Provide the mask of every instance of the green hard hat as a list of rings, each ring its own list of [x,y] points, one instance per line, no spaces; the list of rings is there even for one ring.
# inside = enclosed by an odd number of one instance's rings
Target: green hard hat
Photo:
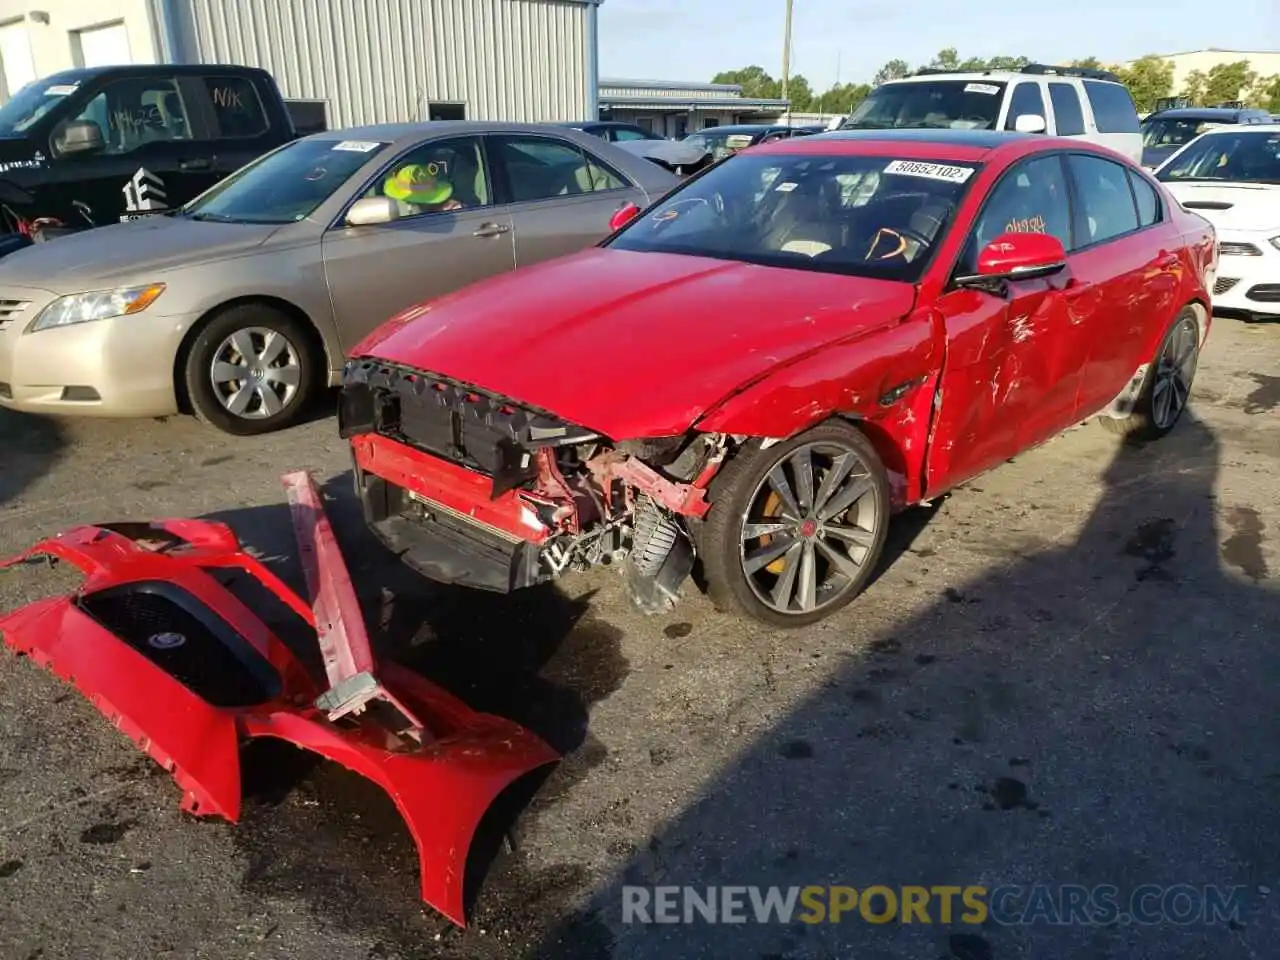
[[[427,164],[406,164],[384,182],[384,194],[394,199],[411,203],[432,205],[443,203],[451,197],[453,190],[452,183],[440,180]]]

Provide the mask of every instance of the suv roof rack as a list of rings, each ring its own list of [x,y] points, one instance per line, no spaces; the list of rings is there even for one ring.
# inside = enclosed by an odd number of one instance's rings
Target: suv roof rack
[[[1087,68],[1030,63],[1025,65],[1018,71],[1025,74],[1048,75],[1057,75],[1121,83],[1120,77],[1111,71]]]

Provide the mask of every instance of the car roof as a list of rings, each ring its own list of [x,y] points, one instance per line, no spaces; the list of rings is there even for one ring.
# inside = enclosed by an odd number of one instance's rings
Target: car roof
[[[229,64],[121,64],[67,69],[43,78],[43,82],[65,84],[84,82],[88,80],[122,75],[144,77],[157,75],[170,76],[204,76],[225,74],[269,76],[268,72],[260,68]]]
[[[1268,123],[1238,124],[1227,127],[1211,128],[1200,135],[1202,136],[1226,134],[1231,135],[1238,135],[1246,133],[1280,134],[1280,122],[1272,122]]]
[[[1085,80],[1102,83],[1120,83],[1119,78],[1106,71],[1093,71],[1074,68],[1036,65],[1028,65],[1027,69],[1007,69],[968,71],[950,71],[942,69],[924,69],[910,75],[886,81],[882,85],[912,82],[947,81],[972,81],[991,80],[1006,81],[1042,78],[1051,81]]]
[[[400,146],[408,145],[426,136],[441,135],[476,135],[500,133],[546,135],[553,130],[565,135],[582,134],[574,124],[524,123],[515,122],[450,120],[376,124],[324,131],[309,135],[307,139],[335,141],[350,140],[374,140]]]
[[[1243,116],[1261,116],[1266,115],[1265,111],[1253,108],[1190,107],[1172,108],[1151,114],[1146,119],[1186,119],[1209,120],[1230,120]]]
[[[691,134],[691,136],[724,133],[753,133],[762,131],[788,128],[784,126],[775,124],[737,124],[735,125],[723,125],[701,129]]]
[[[765,144],[751,148],[750,153],[829,155],[858,153],[899,157],[905,159],[926,159],[944,161],[988,161],[996,152],[1033,143],[1048,149],[1090,150],[1094,146],[1074,138],[1063,138],[1006,131],[971,130],[895,129],[891,130],[840,130]]]

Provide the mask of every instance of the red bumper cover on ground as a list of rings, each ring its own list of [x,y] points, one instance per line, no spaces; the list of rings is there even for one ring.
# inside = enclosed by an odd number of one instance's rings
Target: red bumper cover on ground
[[[0,618],[2,642],[76,686],[99,710],[171,774],[183,792],[182,809],[196,815],[239,819],[241,802],[239,747],[258,736],[285,740],[348,768],[383,787],[400,810],[418,847],[422,898],[458,925],[465,923],[463,882],[468,850],[479,822],[497,796],[519,778],[559,758],[545,742],[512,721],[474,711],[442,688],[396,664],[375,665],[347,572],[310,476],[294,474],[285,477],[313,604],[308,605],[241,547],[232,530],[224,524],[189,520],[78,527],[36,545],[0,567],[49,558],[70,562],[87,576],[77,593],[39,601]],[[319,682],[269,625],[266,610],[256,611],[228,587],[228,574],[247,575],[295,616],[317,635],[328,683]]]

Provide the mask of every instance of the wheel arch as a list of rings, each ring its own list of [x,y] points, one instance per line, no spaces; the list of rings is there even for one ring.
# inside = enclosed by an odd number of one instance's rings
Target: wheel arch
[[[323,362],[326,382],[333,365],[332,352],[324,336],[310,315],[295,303],[282,297],[266,294],[245,294],[221,302],[205,311],[186,331],[176,353],[172,373],[176,399],[179,409],[188,415],[191,411],[191,404],[186,387],[185,366],[193,345],[202,330],[215,318],[230,310],[245,306],[262,306],[276,310],[299,322],[310,335],[310,341],[308,345]]]

